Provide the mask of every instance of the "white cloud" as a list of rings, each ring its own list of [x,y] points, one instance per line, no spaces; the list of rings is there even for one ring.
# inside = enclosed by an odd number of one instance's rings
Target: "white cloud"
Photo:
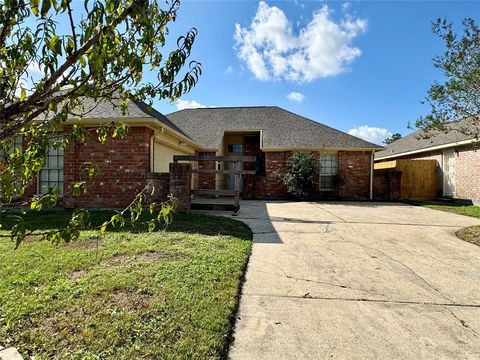
[[[347,132],[352,135],[373,143],[378,144],[382,144],[384,140],[392,135],[393,133],[384,128],[368,126],[369,125],[362,125],[351,129]]]
[[[195,100],[186,100],[178,99],[174,101],[177,108],[177,110],[189,109],[194,108],[209,108],[216,107],[211,105],[208,106],[200,103]]]
[[[300,103],[304,100],[305,96],[301,93],[297,92],[290,92],[286,97],[290,100],[294,102]]]
[[[346,12],[351,7],[351,3],[350,2],[346,2],[342,4],[342,11]]]
[[[270,6],[262,0],[249,27],[242,27],[236,23],[234,38],[237,55],[259,80],[288,80],[301,83],[313,81],[318,78],[334,76],[346,71],[348,66],[361,54],[361,50],[351,45],[352,40],[367,29],[367,21],[353,16],[349,14],[345,14],[342,19],[336,22],[332,17],[332,12],[326,4],[313,13],[312,20],[295,34],[291,22],[282,10],[275,6]]]
[[[194,100],[187,100],[177,99],[175,102],[177,109],[180,110],[192,108],[206,108],[207,106],[200,103]]]
[[[228,75],[232,74],[233,73],[233,69],[232,66],[228,66],[226,70],[225,69],[225,74]]]

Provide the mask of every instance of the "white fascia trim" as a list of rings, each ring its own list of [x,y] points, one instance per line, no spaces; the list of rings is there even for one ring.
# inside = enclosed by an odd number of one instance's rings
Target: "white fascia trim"
[[[476,139],[467,139],[469,140],[464,140],[462,141],[444,144],[416,150],[409,151],[391,155],[385,156],[379,158],[375,158],[375,161],[377,161],[395,158],[415,154],[432,151],[459,146],[466,145],[478,142],[480,141]]]

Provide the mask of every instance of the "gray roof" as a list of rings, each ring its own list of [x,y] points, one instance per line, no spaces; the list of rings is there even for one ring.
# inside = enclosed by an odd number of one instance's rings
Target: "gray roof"
[[[193,140],[206,148],[213,149],[219,149],[222,145],[223,136],[225,132],[234,131],[255,131],[262,130],[263,148],[294,149],[342,148],[369,149],[380,149],[381,147],[325,125],[306,118],[275,106],[263,106],[261,107],[232,107],[187,109],[168,114],[167,118],[171,121]]]
[[[113,99],[112,102],[106,101],[97,101],[92,98],[85,98],[83,101],[83,107],[82,111],[86,113],[83,118],[86,119],[122,119],[120,118],[129,119],[139,119],[152,118],[157,120],[161,123],[179,132],[183,135],[188,136],[167,118],[167,117],[145,103],[137,100],[133,99],[127,104],[127,113],[124,115],[121,110],[120,106],[118,104],[118,99]]]
[[[412,152],[410,151],[422,152],[422,150],[428,151],[428,149],[432,147],[443,146],[447,147],[452,144],[462,141],[475,139],[475,135],[468,135],[458,131],[461,129],[468,129],[469,124],[467,119],[451,124],[450,128],[451,130],[447,132],[435,131],[428,132],[428,138],[426,138],[424,131],[420,130],[414,132],[396,141],[389,145],[384,149],[375,153],[375,159],[381,159],[385,157],[398,157],[405,153]]]

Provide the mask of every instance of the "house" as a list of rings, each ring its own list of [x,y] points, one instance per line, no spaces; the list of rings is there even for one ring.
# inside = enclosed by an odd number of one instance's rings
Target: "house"
[[[319,157],[320,172],[316,186],[315,198],[366,199],[372,198],[372,185],[373,153],[379,146],[275,106],[259,106],[257,107],[233,107],[186,109],[167,115],[167,118],[185,134],[205,149],[199,153],[206,155],[244,155],[257,156],[256,175],[247,175],[243,177],[242,192],[243,198],[273,198],[280,199],[288,197],[287,191],[279,175],[286,170],[290,157],[294,151],[314,153]],[[201,174],[195,180],[194,187],[204,189],[234,189],[234,176],[218,174]],[[213,169],[215,164],[211,162],[202,165]]]
[[[40,172],[37,179],[26,188],[25,197],[45,193],[49,187],[58,187],[63,194],[62,206],[69,207],[104,208],[117,208],[126,206],[146,183],[152,182],[156,189],[155,200],[164,199],[169,191],[169,167],[174,155],[214,154],[219,155],[255,155],[257,163],[247,164],[257,174],[244,176],[241,195],[245,198],[286,198],[288,194],[279,175],[287,168],[290,156],[295,150],[316,154],[321,168],[316,186],[316,198],[367,199],[372,198],[373,168],[373,153],[381,147],[277,107],[231,107],[182,110],[165,116],[141,102],[132,100],[128,105],[127,114],[123,115],[119,108],[114,108],[111,103],[97,103],[88,98],[83,103],[87,112],[81,123],[94,130],[97,126],[114,121],[122,121],[130,127],[125,139],[109,139],[106,144],[101,144],[95,136],[91,136],[83,143],[74,141],[64,150],[51,150],[48,155],[47,164]],[[192,185],[197,188],[214,189],[229,189],[234,185],[229,175],[209,174],[195,174]],[[89,186],[88,193],[80,196],[73,196],[72,187],[75,182],[86,178],[81,169],[84,162],[92,162],[98,166],[100,173]],[[192,166],[212,168],[223,165],[212,162],[198,162]],[[69,130],[71,120],[59,132]]]
[[[480,202],[480,155],[478,139],[472,135],[467,135],[458,130],[469,128],[468,120],[463,120],[452,125],[452,130],[446,133],[437,131],[428,134],[428,139],[421,130],[415,132],[394,142],[384,149],[375,154],[375,162],[380,162],[398,159],[407,159],[420,160],[431,159],[437,161],[437,196],[442,197],[449,197],[459,199],[469,200],[475,203]]]

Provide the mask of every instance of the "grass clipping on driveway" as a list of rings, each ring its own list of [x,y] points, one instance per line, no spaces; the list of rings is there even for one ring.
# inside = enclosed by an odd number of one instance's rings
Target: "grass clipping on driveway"
[[[478,246],[480,246],[480,226],[470,226],[472,227],[467,227],[459,230],[455,232],[456,236],[465,241],[469,242]]]
[[[192,359],[222,358],[226,353],[239,293],[239,287],[251,250],[251,231],[244,225],[232,219],[195,214],[176,214],[174,223],[167,230],[152,233],[108,232],[102,237],[97,251],[96,242],[99,235],[98,231],[84,231],[79,242],[54,246],[47,242],[27,241],[17,251],[9,240],[0,239],[0,346],[16,346],[26,359]],[[46,228],[59,225],[68,218],[68,212],[60,211],[33,218],[36,226]],[[110,213],[97,211],[91,215],[95,222],[101,223]]]

